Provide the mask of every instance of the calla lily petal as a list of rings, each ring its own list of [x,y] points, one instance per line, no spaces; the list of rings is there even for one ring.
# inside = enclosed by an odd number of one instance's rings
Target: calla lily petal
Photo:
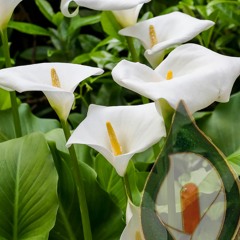
[[[127,106],[107,107],[95,105],[90,105],[86,119],[82,121],[73,133],[67,143],[67,146],[74,144],[86,144],[93,148],[102,154],[116,170],[120,176],[123,176],[126,170],[129,161],[134,154],[145,150],[165,136],[165,128],[162,117],[158,113],[153,103],[135,106]],[[114,129],[120,145],[122,149],[122,154],[116,156],[112,151],[106,126],[106,122],[110,122]]]
[[[86,66],[74,64],[62,63],[43,63],[39,64],[35,64],[26,66],[21,66],[9,68],[4,69],[0,70],[0,87],[6,90],[12,91],[14,90],[19,92],[32,91],[42,91],[46,96],[50,104],[56,112],[60,119],[66,120],[68,116],[72,106],[74,99],[74,95],[73,93],[78,84],[83,80],[92,75],[97,75],[102,73],[104,71],[102,69]],[[51,69],[55,69],[60,81],[61,87],[52,86]]]
[[[11,17],[13,12],[16,7],[22,0],[0,0],[0,30],[2,30],[7,27],[7,25]]]
[[[134,37],[140,40],[145,49],[146,49],[145,56],[148,60],[154,67],[159,63],[159,59],[161,55],[163,50],[177,44],[183,43],[189,41],[203,31],[209,28],[214,25],[214,22],[207,20],[200,20],[192,17],[186,14],[179,12],[173,12],[168,14],[152,18],[138,23],[132,26],[123,29],[119,31],[119,34],[126,36]],[[154,31],[155,39],[154,43],[149,29],[151,25]]]
[[[61,10],[64,15],[68,17],[71,17],[77,14],[78,12],[78,7],[77,10],[76,8],[74,12],[70,13],[68,9],[71,2],[75,2],[78,6],[89,8],[95,10],[103,10],[101,11],[108,10],[112,11],[117,10],[124,10],[136,7],[137,5],[151,1],[149,0],[130,0],[132,1],[124,0],[120,1],[104,0],[62,0],[61,3]]]
[[[124,10],[112,11],[116,19],[121,26],[125,28],[126,27],[133,25],[137,22],[138,16],[141,9],[143,5],[144,4],[140,4],[135,7],[128,9]]]
[[[123,60],[113,69],[112,74],[113,78],[118,84],[136,92],[155,101],[158,107],[158,100],[162,98],[166,99],[173,108],[176,108],[180,100],[184,100],[189,109],[192,113],[208,106],[215,101],[221,102],[225,102],[229,100],[232,87],[240,72],[240,58],[225,56],[214,52],[204,47],[194,44],[186,44],[176,48],[168,56],[155,70],[153,70],[145,65],[138,63],[134,63]],[[166,80],[166,76],[169,70],[171,70],[173,74],[173,78],[170,80]]]
[[[130,202],[128,201],[126,212],[126,224],[127,224],[123,231],[121,235],[120,240],[131,240],[136,239],[143,240],[144,238],[142,232],[141,222],[140,207],[138,207],[134,205]]]

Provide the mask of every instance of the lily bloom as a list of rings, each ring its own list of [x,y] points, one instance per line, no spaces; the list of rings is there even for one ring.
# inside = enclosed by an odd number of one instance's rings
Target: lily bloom
[[[11,17],[13,12],[16,7],[22,0],[0,0],[0,31],[6,28],[9,21]]]
[[[179,12],[173,12],[171,13],[155,17],[138,23],[132,26],[130,26],[119,31],[119,34],[126,36],[133,37],[139,39],[145,49],[146,50],[144,54],[146,58],[153,67],[157,66],[161,61],[164,55],[164,50],[177,44],[180,44],[189,41],[203,31],[208,29],[215,24],[214,22],[207,20],[200,20],[192,17],[186,14]]]
[[[120,176],[124,176],[128,163],[132,156],[136,153],[142,152],[160,140],[166,134],[162,116],[160,116],[156,110],[154,103],[135,106],[115,106],[107,107],[95,105],[90,105],[87,116],[80,124],[72,134],[67,143],[67,147],[73,144],[86,144],[102,154],[116,170]]]
[[[228,102],[233,85],[240,73],[240,58],[236,57],[229,57],[214,52],[204,47],[194,44],[185,44],[174,49],[160,65],[154,70],[146,65],[139,63],[135,63],[124,60],[117,64],[112,73],[113,79],[120,85],[127,88],[155,101],[158,108],[159,108],[159,99],[164,98],[175,110],[180,100],[184,100],[191,113],[193,113],[208,106],[215,101],[222,102]]]
[[[69,17],[76,16],[74,15],[78,14],[78,8],[76,8],[71,14],[69,11],[69,5],[71,2],[75,2],[78,6],[89,8],[95,10],[105,11],[108,10],[113,11],[124,10],[136,7],[137,5],[151,1],[149,0],[130,0],[132,1],[124,0],[119,1],[105,0],[63,0],[61,1],[61,5],[60,7],[62,12],[65,16]]]
[[[143,5],[144,4],[140,4],[132,8],[124,10],[112,11],[112,12],[114,15],[119,24],[124,28],[135,24],[137,21],[139,13]]]
[[[195,153],[177,153],[169,156],[170,162],[170,169],[157,195],[155,208],[158,216],[176,240],[185,239],[218,239],[225,216],[226,204],[225,200],[226,198],[223,183],[217,171],[207,159]]]
[[[0,87],[6,90],[11,91],[25,92],[26,91],[41,91],[44,93],[53,109],[54,109],[58,116],[62,121],[67,119],[74,101],[74,96],[73,92],[81,81],[93,75],[97,75],[103,73],[103,70],[98,68],[81,65],[64,63],[41,63],[31,65],[8,68],[0,70]]]
[[[143,233],[142,234],[141,220],[140,207],[133,205],[132,202],[130,202],[128,201],[126,212],[126,226],[123,231],[121,235],[120,240],[134,240],[132,239],[140,240],[144,240]]]

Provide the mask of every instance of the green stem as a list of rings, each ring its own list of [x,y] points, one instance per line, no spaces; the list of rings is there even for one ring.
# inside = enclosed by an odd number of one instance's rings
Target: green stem
[[[127,173],[125,173],[125,175],[123,177],[123,182],[125,186],[126,193],[128,197],[131,201],[132,203],[133,201],[133,199],[130,186],[129,179]]]
[[[22,131],[20,121],[20,116],[19,116],[17,100],[16,93],[15,91],[11,91],[10,94],[11,103],[12,107],[13,121],[14,119],[15,133],[17,138],[22,136]]]
[[[139,58],[134,45],[133,38],[129,37],[126,37],[127,42],[128,44],[129,50],[131,54],[132,60],[134,62],[138,62],[139,60]]]
[[[80,174],[80,171],[76,154],[74,147],[74,145],[69,146],[70,161],[70,165],[73,176],[76,186],[80,211],[81,213],[83,229],[84,239],[87,240],[92,240],[92,236],[88,211],[87,203],[86,199],[84,186],[83,179]],[[60,119],[65,136],[66,140],[68,140],[71,134],[68,125],[67,121],[63,120]]]
[[[16,137],[20,137],[22,136],[22,132],[21,127],[17,101],[16,93],[15,91],[11,91],[10,93],[10,97],[11,101],[13,118],[15,129],[15,131]],[[2,41],[4,54],[5,58],[5,63],[6,67],[11,67],[11,61],[9,48],[8,41],[7,29],[3,29],[1,32]]]

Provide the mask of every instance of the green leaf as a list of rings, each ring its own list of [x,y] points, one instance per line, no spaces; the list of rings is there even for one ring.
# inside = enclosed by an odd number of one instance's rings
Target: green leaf
[[[82,34],[78,37],[79,43],[81,46],[84,52],[89,53],[87,52],[91,52],[100,41],[100,39],[92,35],[86,34]]]
[[[34,60],[39,62],[47,59],[48,57],[48,52],[53,50],[53,48],[52,47],[44,46],[35,46],[37,47],[29,48],[23,51],[20,55],[20,57],[26,60],[28,60],[30,61],[34,59]]]
[[[115,204],[125,212],[127,200],[124,187],[122,178],[117,174],[115,170],[102,155],[98,154],[96,159],[95,162],[95,170],[97,173],[97,179],[102,189],[108,193],[112,199]]]
[[[52,18],[52,22],[57,26],[59,27],[64,20],[64,15],[60,12],[58,12],[54,14]]]
[[[201,130],[203,130],[205,134],[209,137],[226,156],[230,155],[239,149],[240,145],[240,130],[239,126],[240,120],[239,108],[240,96],[240,92],[231,97],[229,103],[220,103],[211,114],[205,116],[197,121],[197,123]]]
[[[240,177],[240,148],[232,154],[227,157],[227,159],[229,163]]]
[[[233,4],[231,6],[231,3],[235,3],[237,2],[231,1],[226,2],[225,0],[225,3],[220,3],[213,6],[218,10],[222,20],[228,25],[231,23],[237,25],[235,26],[239,26],[240,25],[240,21],[239,8],[236,12],[237,7]],[[239,5],[239,3],[236,4]]]
[[[95,62],[96,62],[99,68],[104,68],[104,67],[111,70],[120,60],[120,59],[110,53],[106,51],[98,51],[94,52],[91,52],[90,55],[91,59]]]
[[[96,173],[87,163],[91,162],[89,152],[89,148],[87,148],[88,154],[81,151],[81,153],[77,150],[84,149],[85,146],[76,146],[78,158],[82,162],[79,162],[79,167],[84,183],[87,201],[91,223],[91,227],[93,235],[94,240],[102,239],[100,240],[118,239],[122,231],[123,227],[122,215],[120,210],[111,200],[107,193],[102,190],[99,185],[96,178],[97,177]],[[53,154],[59,177],[59,186],[58,190],[59,194],[59,200],[61,204],[57,217],[56,225],[50,234],[50,240],[83,239],[81,227],[81,219],[78,207],[78,202],[77,200],[70,169],[68,165],[69,159],[69,155],[65,153],[65,149],[59,143],[59,139],[62,134],[59,128],[59,132],[54,130],[46,134]],[[57,148],[53,141],[58,141]],[[64,152],[60,151],[61,148]]]
[[[140,179],[140,175],[137,175],[136,172],[134,165],[132,161],[130,161],[128,165],[127,171],[124,177],[125,181],[125,185],[128,184],[129,189],[130,193],[130,196],[129,196],[131,200],[134,205],[139,206],[140,204],[141,198],[141,194],[137,186],[137,182],[139,177]],[[127,182],[126,181],[127,179]]]
[[[51,35],[49,31],[47,30],[46,29],[34,24],[22,22],[10,21],[8,25],[8,27],[19,31],[27,34],[34,35],[49,36]]]
[[[107,105],[105,106],[114,105],[124,105],[125,103],[122,99],[122,89],[121,87],[117,85],[107,84],[102,84],[101,88],[99,89],[98,93],[94,93],[96,94],[96,98],[95,103],[99,105]]]
[[[77,127],[80,123],[81,122],[84,120],[85,116],[83,113],[73,113],[75,112],[71,113],[70,114],[68,118],[68,120],[73,128],[73,129],[77,128]]]
[[[100,22],[101,16],[100,14],[98,14],[91,16],[81,17],[78,15],[72,18],[70,24],[69,28],[68,29],[68,33],[70,36],[72,35],[81,28],[81,27],[90,25],[95,24]]]
[[[82,64],[91,60],[90,55],[89,57],[89,53],[87,53],[79,55],[72,60],[72,63],[78,64]]]
[[[48,1],[44,0],[35,0],[36,4],[41,12],[49,21],[53,23],[52,19],[54,15],[54,13],[53,9],[49,3]]]
[[[234,4],[239,5],[239,1],[234,0],[236,1],[226,0],[212,0],[214,1],[209,1],[208,6],[212,6],[218,4],[226,3],[227,4]]]
[[[59,178],[58,190],[59,202],[59,208],[57,216],[55,225],[50,234],[49,239],[63,240],[68,239],[83,239],[83,235],[81,221],[81,217],[80,212],[78,208],[78,202],[77,195],[73,178],[71,174],[71,171],[68,165],[69,160],[69,156],[66,152],[61,152],[58,148],[67,147],[60,145],[54,141],[54,137],[59,137],[64,141],[64,136],[61,129],[57,129],[60,130],[55,132],[44,134],[47,138],[52,154],[58,174]]]
[[[98,51],[97,50],[97,49],[102,47],[106,45],[108,45],[117,40],[116,39],[116,38],[109,36],[108,37],[104,39],[95,46],[92,50],[92,52]]]
[[[19,111],[22,130],[23,135],[38,131],[45,132],[47,132],[59,126],[59,124],[57,120],[49,119],[42,119],[38,118],[31,113],[30,107],[26,104],[21,104],[19,107]],[[0,142],[15,138],[14,127],[12,117],[12,113],[11,109],[6,110],[0,111]]]
[[[4,110],[10,108],[11,106],[10,95],[8,91],[1,89],[0,90],[0,110]]]
[[[119,23],[116,20],[112,12],[108,11],[103,11],[101,15],[101,22],[104,32],[108,34],[108,35],[118,39],[121,41],[123,40],[123,38],[122,36],[118,34],[118,32],[121,28]]]
[[[48,239],[49,232],[54,225],[58,206],[57,191],[57,175],[49,149],[43,134],[39,133],[35,133],[24,137],[8,141],[0,144],[0,150],[1,154],[0,163],[0,211],[1,215],[0,222],[0,239],[32,239],[39,240]]]

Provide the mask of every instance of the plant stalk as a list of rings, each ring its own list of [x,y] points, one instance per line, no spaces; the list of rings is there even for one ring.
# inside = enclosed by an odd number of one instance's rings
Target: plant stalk
[[[90,224],[89,216],[86,198],[83,180],[81,177],[80,171],[76,154],[74,147],[74,145],[73,145],[69,147],[70,161],[70,165],[73,176],[75,183],[77,191],[79,206],[82,220],[84,239],[87,240],[92,240],[92,236]],[[68,125],[67,121],[63,120],[60,119],[63,130],[65,135],[66,141],[68,140],[71,135]]]
[[[133,201],[133,199],[131,190],[129,180],[127,173],[125,173],[125,175],[123,177],[123,182],[124,184],[127,197],[131,200],[132,203]]]
[[[132,61],[135,62],[139,62],[139,58],[134,45],[133,38],[129,37],[126,37],[127,42],[128,44],[129,50],[131,54]]]
[[[12,109],[13,118],[15,130],[15,133],[17,138],[22,136],[22,131],[21,127],[19,114],[17,101],[16,92],[14,91],[10,91],[10,97]],[[1,31],[1,35],[2,39],[3,48],[5,59],[5,66],[8,67],[6,68],[11,67],[11,63],[10,52],[8,42],[7,28]]]

